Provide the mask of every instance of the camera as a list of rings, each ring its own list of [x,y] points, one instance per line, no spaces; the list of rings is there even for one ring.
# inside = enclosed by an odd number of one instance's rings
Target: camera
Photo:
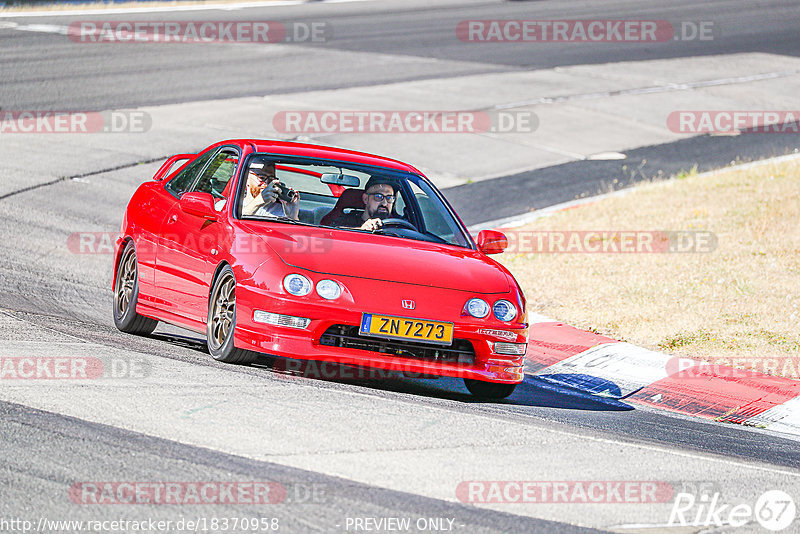
[[[272,182],[277,185],[280,191],[277,198],[286,202],[293,202],[297,196],[297,192],[293,189],[288,187],[282,182]],[[262,193],[262,198],[267,199],[263,196],[268,192],[266,188]]]
[[[278,199],[288,202],[293,202],[297,196],[297,192],[293,189],[292,189],[287,186],[282,182],[278,182],[278,187],[280,188],[280,192],[278,196]]]

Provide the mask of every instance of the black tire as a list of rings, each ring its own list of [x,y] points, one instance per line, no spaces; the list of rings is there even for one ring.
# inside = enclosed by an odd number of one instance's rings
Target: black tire
[[[227,363],[240,364],[248,364],[256,360],[257,354],[251,351],[234,347],[234,332],[236,321],[235,293],[236,281],[231,267],[226,265],[216,278],[211,291],[209,301],[209,309],[207,321],[207,344],[209,352],[216,360]]]
[[[498,400],[505,399],[513,393],[518,384],[495,383],[471,379],[464,378],[465,385],[472,395],[478,398],[486,400]]]
[[[158,321],[141,315],[136,312],[136,305],[139,293],[138,278],[138,266],[134,244],[129,241],[124,248],[116,269],[116,281],[114,290],[113,315],[115,326],[121,331],[129,334],[140,335],[150,335],[157,326]]]

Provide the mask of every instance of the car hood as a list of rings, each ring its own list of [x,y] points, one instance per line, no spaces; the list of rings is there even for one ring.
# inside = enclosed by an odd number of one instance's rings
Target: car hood
[[[276,223],[249,223],[253,228],[287,265],[321,274],[345,276],[413,284],[478,293],[507,293],[511,288],[508,275],[499,265],[478,251],[457,247],[402,238],[343,230],[336,230]]]

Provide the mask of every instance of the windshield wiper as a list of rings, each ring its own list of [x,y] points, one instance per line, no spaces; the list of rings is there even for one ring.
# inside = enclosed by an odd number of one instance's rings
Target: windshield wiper
[[[317,227],[317,225],[297,220],[284,216],[262,215],[256,216],[250,216],[257,220],[273,222],[280,222],[293,224],[306,226],[310,226]]]

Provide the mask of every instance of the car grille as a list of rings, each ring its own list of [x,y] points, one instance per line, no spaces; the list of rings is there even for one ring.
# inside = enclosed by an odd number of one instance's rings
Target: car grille
[[[322,345],[370,351],[402,357],[449,363],[472,364],[475,358],[474,347],[470,341],[462,339],[454,339],[451,346],[444,346],[433,344],[399,340],[392,340],[367,337],[360,334],[358,327],[346,325],[334,325],[327,329],[320,339]]]

